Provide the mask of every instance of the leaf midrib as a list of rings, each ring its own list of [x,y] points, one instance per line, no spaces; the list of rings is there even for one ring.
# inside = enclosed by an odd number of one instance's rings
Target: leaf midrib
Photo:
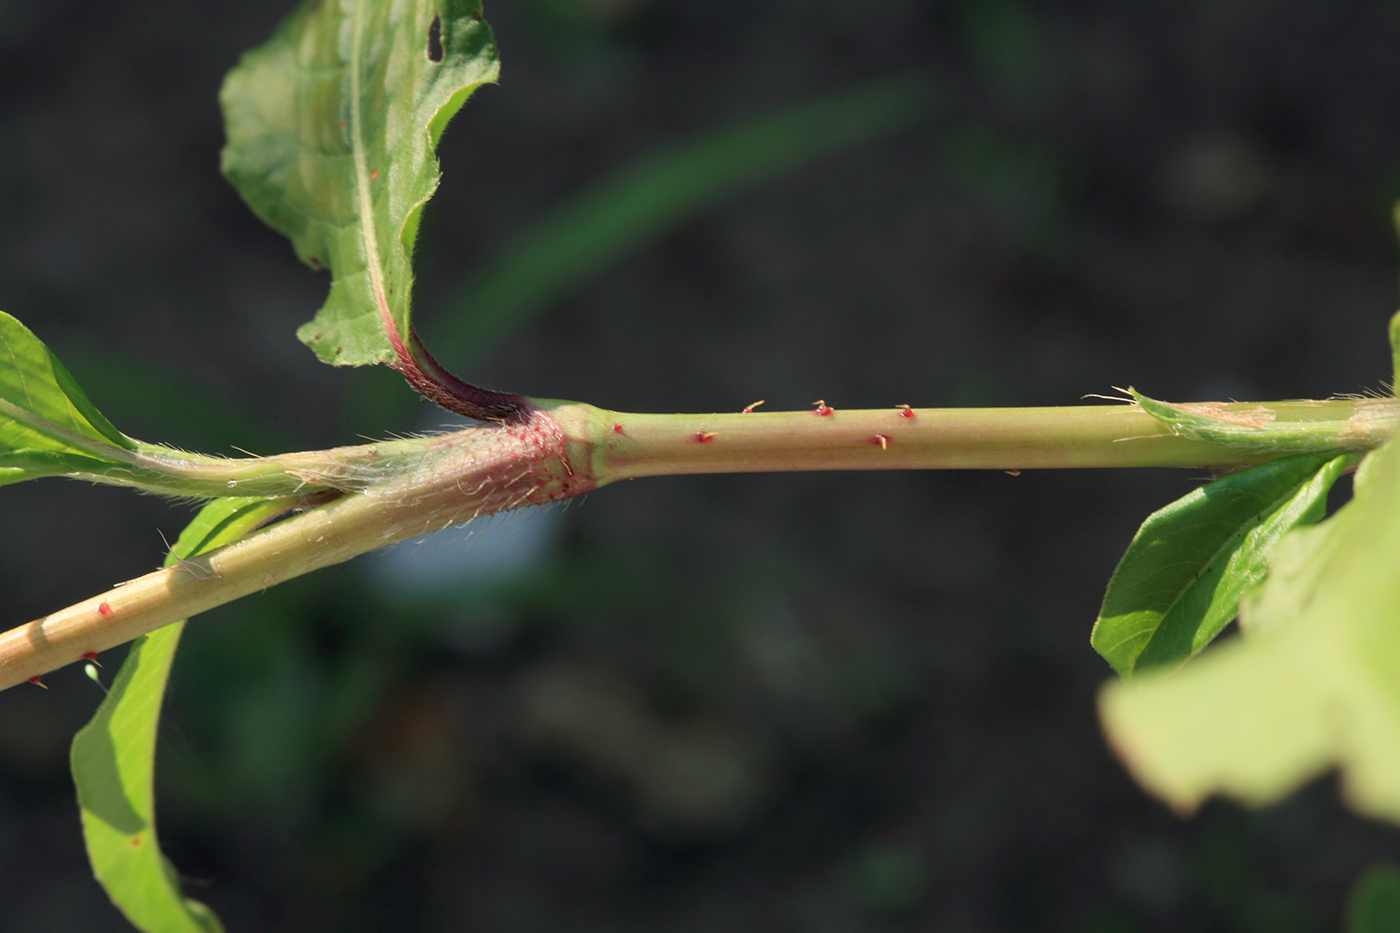
[[[377,240],[363,134],[361,84],[365,22],[364,4],[356,4],[354,8],[354,21],[350,68],[351,141],[355,177],[356,199],[360,217],[360,226],[372,291],[383,328],[396,354],[400,352],[401,341],[387,301],[382,268],[378,254]]]

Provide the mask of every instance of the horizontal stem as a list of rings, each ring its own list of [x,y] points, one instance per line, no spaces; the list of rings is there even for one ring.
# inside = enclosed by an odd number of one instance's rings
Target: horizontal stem
[[[586,478],[574,475],[565,456],[565,440],[556,420],[538,412],[527,424],[482,426],[437,437],[419,439],[412,471],[264,528],[231,545],[122,584],[105,593],[0,634],[0,690],[95,653],[107,650],[155,629],[354,556],[493,513],[572,497],[593,488]]]
[[[1268,421],[1248,435],[1224,441],[1197,438],[1132,404],[1037,408],[829,410],[678,415],[633,414],[594,410],[589,428],[593,476],[598,485],[620,479],[687,473],[892,469],[1002,469],[1114,467],[1235,467],[1318,449],[1359,450],[1379,446],[1394,432],[1395,399],[1331,400],[1225,404],[1210,410],[1226,420],[1268,411]]]
[[[524,421],[481,425],[450,434],[262,459],[218,461],[186,455],[160,466],[197,486],[248,493],[248,486],[301,494],[291,502],[307,505],[325,497],[307,497],[305,486],[343,491],[339,498],[262,529],[229,546],[143,577],[0,635],[0,690],[132,639],[151,630],[354,556],[495,512],[565,499],[617,480],[664,474],[813,470],[1113,467],[1147,466],[1238,467],[1302,451],[1371,449],[1385,443],[1395,430],[1395,399],[1335,400],[1169,406],[1153,402],[1155,417],[1138,404],[1084,406],[1075,408],[895,409],[674,415],[616,413],[576,403],[537,402]],[[146,447],[132,458],[154,456]]]

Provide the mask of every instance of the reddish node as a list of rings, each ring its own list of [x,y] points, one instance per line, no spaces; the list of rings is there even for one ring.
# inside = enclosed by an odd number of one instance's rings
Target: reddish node
[[[27,680],[31,683],[48,690],[47,686],[42,683],[39,675],[35,675]]]
[[[614,434],[622,434],[624,431],[623,425],[620,423],[613,424],[611,429]]]
[[[697,431],[695,435],[695,440],[700,443],[710,443],[716,435],[716,432]]]
[[[372,169],[370,175],[370,180],[373,181],[377,180],[378,174],[378,169]]]
[[[96,662],[98,656],[96,651],[87,651],[80,656],[85,660],[93,662]]]
[[[1007,475],[1014,476],[1018,476],[1021,474],[1021,470],[1015,469],[1011,470],[1004,471]]]
[[[913,409],[907,403],[897,406],[900,410],[900,416],[906,418],[915,418],[916,415]]]
[[[113,614],[113,610],[107,602],[103,602],[99,604],[98,609],[99,614],[103,616],[109,616]]]
[[[743,408],[741,413],[753,413],[753,410],[764,403],[764,400],[759,400]]]
[[[880,446],[882,450],[887,450],[890,442],[889,436],[881,434],[876,434],[871,440],[872,443]]]
[[[819,400],[811,404],[815,405],[814,414],[825,417],[831,415],[835,412],[831,407],[827,406],[824,400]]]

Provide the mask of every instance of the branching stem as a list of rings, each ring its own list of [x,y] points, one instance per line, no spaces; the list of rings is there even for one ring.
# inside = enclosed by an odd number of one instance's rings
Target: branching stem
[[[523,420],[485,424],[442,436],[244,461],[181,455],[179,470],[198,472],[210,495],[247,495],[251,478],[279,494],[309,486],[342,491],[336,498],[264,528],[236,543],[199,557],[197,574],[187,566],[158,571],[0,635],[0,690],[130,640],[149,631],[351,557],[496,512],[565,499],[621,479],[665,474],[866,469],[1004,469],[1152,466],[1227,468],[1250,465],[1305,450],[1368,450],[1382,445],[1395,430],[1396,399],[1347,399],[1250,404],[1167,406],[1144,398],[1143,403],[1063,408],[834,410],[823,404],[810,411],[689,415],[620,414],[577,403],[534,401]],[[288,505],[301,508],[326,499],[303,496]]]

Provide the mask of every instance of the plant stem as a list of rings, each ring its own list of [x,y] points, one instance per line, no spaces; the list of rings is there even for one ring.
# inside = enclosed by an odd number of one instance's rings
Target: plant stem
[[[314,477],[346,491],[332,501],[261,529],[236,543],[133,581],[0,635],[0,690],[184,618],[351,557],[492,513],[565,499],[617,480],[665,474],[810,470],[1105,467],[1146,466],[1233,467],[1259,463],[1304,450],[1367,450],[1384,444],[1395,430],[1395,399],[1338,400],[1172,407],[1157,418],[1135,403],[1068,408],[895,409],[682,415],[616,413],[577,403],[534,401],[521,422],[486,424],[447,435],[259,460],[254,473],[271,488],[285,489],[269,471],[279,464],[300,483]],[[247,463],[188,456],[210,472],[210,488],[221,489],[225,470],[249,480]],[[1231,427],[1216,440],[1208,427],[1215,423]]]
[[[1396,416],[1395,399],[1339,399],[1333,400],[1219,404],[1195,421],[1217,421],[1245,434],[1210,441],[1152,415],[1136,404],[1044,408],[890,409],[684,415],[630,414],[592,410],[590,424],[567,431],[572,438],[586,433],[591,439],[592,475],[597,484],[645,476],[698,473],[887,469],[1004,469],[1115,467],[1231,467],[1249,465],[1299,452],[1375,448],[1390,437]],[[1264,425],[1247,431],[1240,423]]]
[[[565,456],[565,440],[557,420],[538,410],[528,424],[486,425],[446,435],[418,439],[409,471],[269,526],[231,545],[131,581],[61,611],[0,634],[0,689],[116,646],[155,629],[351,557],[496,512],[571,497],[593,487],[572,473]]]

